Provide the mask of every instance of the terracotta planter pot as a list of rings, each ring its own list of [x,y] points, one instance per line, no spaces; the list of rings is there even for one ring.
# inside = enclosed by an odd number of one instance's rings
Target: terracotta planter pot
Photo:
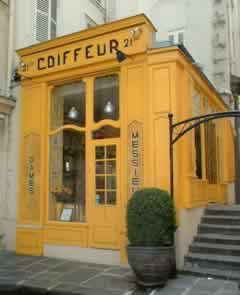
[[[127,248],[128,260],[129,264],[133,270],[136,276],[137,282],[140,285],[144,287],[152,287],[163,286],[167,281],[172,270],[174,253],[175,249],[174,246],[168,247],[138,247],[128,246]]]

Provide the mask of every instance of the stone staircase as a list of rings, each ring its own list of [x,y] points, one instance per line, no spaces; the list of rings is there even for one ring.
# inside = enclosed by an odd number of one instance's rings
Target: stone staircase
[[[190,247],[188,255],[185,258],[185,264],[182,272],[186,274],[215,278],[227,279],[240,281],[240,206],[210,205],[205,211],[201,223],[198,228],[198,233]]]

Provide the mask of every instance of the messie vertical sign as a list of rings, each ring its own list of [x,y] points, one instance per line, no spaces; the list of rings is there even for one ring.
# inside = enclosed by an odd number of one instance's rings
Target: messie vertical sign
[[[143,186],[143,125],[142,123],[137,121],[133,121],[133,122],[129,124],[128,129],[128,198],[130,198],[135,191],[139,189]]]

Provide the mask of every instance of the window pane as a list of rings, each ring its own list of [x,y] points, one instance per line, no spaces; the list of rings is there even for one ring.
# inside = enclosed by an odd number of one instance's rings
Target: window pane
[[[107,161],[107,174],[116,174],[116,162],[114,161]]]
[[[195,91],[194,96],[194,106],[193,115],[195,116],[199,116],[200,114],[200,96],[199,92]]]
[[[184,42],[184,33],[182,32],[178,34],[178,42],[181,44],[185,43]]]
[[[195,157],[196,155],[195,164],[195,171],[196,175],[200,180],[202,177],[202,148],[201,141],[202,143],[201,136],[201,126],[199,126],[194,129],[195,143]],[[193,105],[193,116],[198,116],[201,114],[200,101],[200,93],[196,90],[194,90]]]
[[[96,191],[96,205],[101,205],[105,204],[105,192],[103,191]]]
[[[107,192],[107,204],[111,205],[115,205],[116,203],[116,191],[110,191],[112,192]]]
[[[114,176],[107,176],[107,189],[109,190],[116,189],[116,177]]]
[[[96,176],[96,189],[105,189],[105,177],[103,176]]]
[[[109,145],[111,146],[107,146],[107,158],[109,159],[116,158],[116,146],[114,145]]]
[[[65,208],[66,209],[72,209],[71,219],[68,221],[76,221],[85,222],[85,134],[70,130],[64,130],[64,131],[50,137],[50,177],[49,206],[49,216],[50,220],[60,220]]]
[[[97,161],[96,164],[96,174],[105,174],[105,162],[103,161]]]
[[[95,139],[114,138],[116,138],[120,137],[120,130],[119,128],[115,128],[111,126],[105,126],[101,128],[100,128],[97,130],[92,132],[92,138]]]
[[[196,175],[200,180],[202,177],[202,157],[201,140],[201,127],[199,126],[198,125],[195,129],[195,142],[196,160]]]
[[[56,87],[53,92],[51,102],[51,119],[50,117],[51,125],[51,130],[56,129],[64,125],[69,124],[77,125],[83,127],[85,126],[85,83],[82,81],[74,83]]]
[[[104,159],[105,157],[105,147],[103,146],[99,146],[97,147],[96,148],[96,157],[97,161],[99,159]]]
[[[94,122],[98,122],[105,119],[119,120],[119,82],[118,75],[110,75],[112,76],[100,77],[95,79],[94,84]]]

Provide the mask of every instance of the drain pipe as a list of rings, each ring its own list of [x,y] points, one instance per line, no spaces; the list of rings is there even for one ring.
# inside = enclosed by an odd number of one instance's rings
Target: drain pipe
[[[14,44],[15,24],[15,14],[16,4],[15,0],[9,0],[9,30],[8,49],[8,62],[7,81],[7,85],[6,96],[9,97],[10,97],[11,93],[11,87],[12,73],[14,58],[13,60],[14,54]]]
[[[7,193],[8,173],[8,155],[7,155],[9,147],[9,140],[8,131],[9,119],[8,115],[4,113],[0,113],[0,120],[3,120],[4,123],[3,128],[3,158],[2,160],[3,164],[1,168],[2,168],[2,171],[4,171],[5,175],[3,175],[3,182],[2,193],[3,198],[2,200],[3,206],[1,206],[3,209],[2,216],[5,220],[7,218],[8,214],[8,202]]]
[[[5,248],[4,238],[6,233],[5,230],[5,221],[7,217],[8,212],[7,195],[7,182],[8,178],[7,167],[8,166],[6,154],[8,149],[8,134],[7,130],[8,126],[8,115],[4,113],[0,113],[0,119],[3,123],[3,147],[1,161],[2,159],[2,164],[1,169],[2,173],[6,173],[0,176],[2,176],[2,197],[0,201],[1,212],[0,213],[0,250]]]

